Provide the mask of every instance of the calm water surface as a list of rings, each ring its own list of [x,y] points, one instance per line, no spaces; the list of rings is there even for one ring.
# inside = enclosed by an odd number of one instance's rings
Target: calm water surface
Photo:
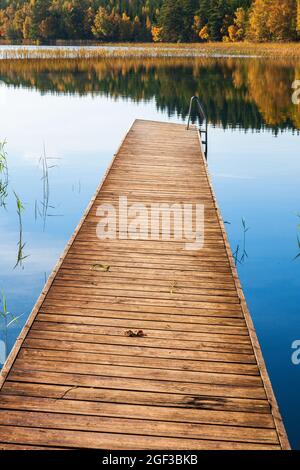
[[[22,318],[9,329],[8,350],[12,347],[43,286],[109,163],[121,139],[135,118],[157,119],[178,122],[186,121],[189,99],[194,94],[200,95],[209,118],[209,166],[233,251],[239,246],[241,256],[243,233],[242,218],[249,229],[246,240],[247,257],[238,266],[243,287],[253,318],[273,385],[292,445],[300,449],[299,411],[300,367],[291,364],[292,342],[300,338],[300,259],[294,260],[299,251],[297,241],[300,207],[300,138],[297,131],[300,127],[300,106],[293,105],[291,99],[293,81],[300,78],[300,67],[280,60],[232,59],[169,59],[73,61],[0,61],[0,141],[7,141],[9,183],[6,209],[0,206],[0,288],[6,295],[9,310]],[[19,195],[25,207],[22,219],[23,256],[28,256],[14,269],[17,259],[20,226],[13,191]]]

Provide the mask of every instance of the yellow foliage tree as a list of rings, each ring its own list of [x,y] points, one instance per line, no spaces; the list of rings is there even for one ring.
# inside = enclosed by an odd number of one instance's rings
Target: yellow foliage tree
[[[249,38],[256,41],[279,41],[295,39],[296,35],[297,2],[299,0],[255,0],[250,11],[249,24]]]
[[[297,8],[297,4],[296,0],[273,0],[271,3],[267,22],[267,26],[271,34],[272,39],[280,41],[285,40],[294,39],[296,35],[296,26]]]
[[[24,21],[22,30],[23,34],[23,38],[25,39],[29,39],[30,37],[30,31],[32,22],[30,17],[28,16],[27,15]]]
[[[194,22],[192,28],[193,31],[196,37],[199,37],[199,33],[203,26],[202,20],[201,20],[200,16],[196,15],[194,17]]]
[[[249,22],[249,26],[248,35],[251,40],[258,41],[266,41],[271,40],[271,36],[269,31],[267,27],[267,22],[272,1],[273,0],[255,0],[250,11]]]
[[[152,26],[151,30],[152,38],[154,42],[158,42],[162,41],[162,36],[163,28],[161,27],[156,26]]]
[[[209,29],[207,25],[203,26],[199,33],[199,38],[203,41],[209,41],[210,37],[209,33]]]
[[[5,12],[4,10],[0,10],[0,38],[3,37],[5,37],[6,33],[6,17]]]
[[[235,13],[234,24],[229,26],[228,29],[228,35],[223,38],[224,41],[229,42],[234,42],[241,41],[245,38],[247,21],[247,15],[245,9],[241,7],[237,9]]]

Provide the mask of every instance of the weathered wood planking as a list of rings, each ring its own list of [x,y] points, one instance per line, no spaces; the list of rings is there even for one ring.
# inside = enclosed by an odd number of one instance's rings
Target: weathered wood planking
[[[127,135],[43,292],[1,373],[0,412],[0,449],[90,448],[101,449],[289,449],[289,444],[232,258],[224,227],[209,178],[198,134],[195,129],[188,131],[181,125],[137,120]],[[103,203],[117,204],[119,196],[128,196],[129,203],[142,202],[148,207],[153,203],[205,204],[205,243],[202,250],[186,251],[183,242],[147,240],[146,233],[142,240],[126,240],[101,241],[96,237],[97,207]],[[147,336],[137,338],[126,337],[125,331],[142,329]],[[107,266],[109,270],[93,269],[95,264]]]

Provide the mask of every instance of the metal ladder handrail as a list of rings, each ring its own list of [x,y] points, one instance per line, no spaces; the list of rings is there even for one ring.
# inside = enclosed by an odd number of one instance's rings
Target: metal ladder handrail
[[[189,130],[191,118],[192,109],[194,101],[196,101],[198,108],[198,116],[199,120],[202,119],[202,121],[206,121],[206,116],[202,106],[200,100],[197,96],[193,96],[190,101],[189,114],[187,128],[187,130]]]
[[[207,160],[208,150],[208,123],[207,118],[202,105],[198,96],[193,96],[190,101],[189,112],[187,127],[186,129],[189,130],[190,128],[190,124],[192,115],[193,105],[195,101],[197,104],[199,124],[199,132],[201,139],[202,144],[205,145],[205,157]],[[203,122],[205,122],[205,129],[202,128]],[[205,137],[202,141],[202,137],[203,133]]]

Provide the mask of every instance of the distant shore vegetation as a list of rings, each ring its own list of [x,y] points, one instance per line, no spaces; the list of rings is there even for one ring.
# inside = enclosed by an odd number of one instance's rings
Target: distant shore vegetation
[[[86,59],[90,60],[119,58],[120,59],[146,59],[171,58],[194,59],[203,57],[254,58],[280,58],[294,61],[300,59],[300,42],[278,43],[256,43],[246,42],[230,43],[220,42],[198,43],[128,43],[100,44],[96,42],[81,41],[73,42],[60,40],[52,42],[53,46],[46,46],[40,45],[36,47],[29,47],[35,44],[31,42],[22,43],[13,47],[0,47],[0,60],[3,61],[38,59]],[[9,41],[0,41],[0,45],[11,45]]]
[[[57,40],[95,40],[103,42],[166,42],[171,43],[220,42],[233,43],[245,41],[250,42],[298,41],[300,37],[300,0],[0,0],[0,39],[14,41],[33,41],[45,43]]]

